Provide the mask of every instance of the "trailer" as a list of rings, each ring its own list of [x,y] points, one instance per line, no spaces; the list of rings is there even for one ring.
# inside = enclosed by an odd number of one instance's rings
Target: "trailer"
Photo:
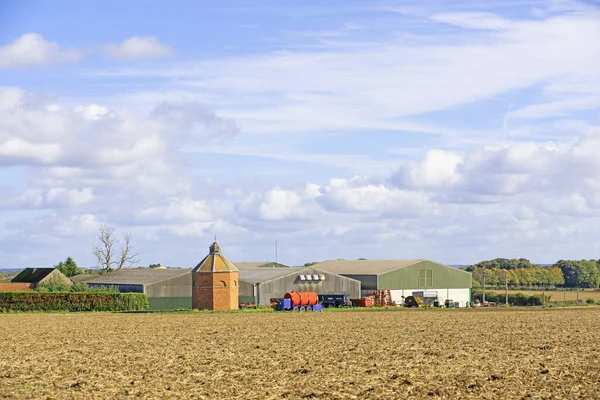
[[[293,299],[286,298],[282,298],[284,299],[279,299],[278,303],[275,309],[277,311],[322,311],[324,307],[320,304],[308,305],[305,306],[301,305],[294,305]]]
[[[345,307],[351,307],[352,305],[350,297],[350,294],[344,293],[346,294],[319,294],[318,299],[321,305],[325,308],[329,308],[338,307],[336,308]]]
[[[278,300],[275,310],[278,311],[323,311],[323,306],[319,302],[317,293],[313,292],[298,292],[292,291],[285,294],[283,298]]]

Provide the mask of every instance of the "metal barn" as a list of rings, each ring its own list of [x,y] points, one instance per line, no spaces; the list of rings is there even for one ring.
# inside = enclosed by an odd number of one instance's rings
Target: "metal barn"
[[[192,303],[191,290],[192,286],[190,269],[168,268],[161,269],[139,268],[133,269],[124,269],[96,277],[85,282],[91,287],[106,286],[115,286],[122,292],[132,292],[145,293],[149,298],[150,309],[159,310],[164,310],[182,308],[191,308]]]
[[[433,261],[422,259],[413,259],[411,260],[344,260],[326,261],[313,266],[317,269],[340,275],[360,281],[363,295],[372,290],[390,290],[393,301],[399,303],[403,302],[403,297],[409,296],[416,292],[437,292],[438,297],[442,303],[448,298],[458,303],[460,307],[465,307],[472,297],[472,278],[470,273]]]
[[[259,305],[270,305],[270,298],[281,298],[285,293],[293,290],[298,292],[303,291],[317,292],[319,294],[336,294],[349,293],[352,298],[359,298],[361,293],[361,282],[352,278],[339,275],[312,267],[300,268],[279,268],[250,267],[239,269],[240,286],[239,291],[240,303],[253,302]]]

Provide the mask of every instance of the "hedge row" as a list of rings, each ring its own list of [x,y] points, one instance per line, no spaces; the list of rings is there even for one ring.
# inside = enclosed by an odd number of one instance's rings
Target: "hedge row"
[[[539,306],[543,305],[543,300],[541,295],[534,295],[528,296],[521,293],[510,293],[508,296],[508,301],[509,305],[516,306]],[[487,302],[505,303],[506,298],[504,293],[500,293],[488,292],[486,290],[486,294],[485,298]],[[478,299],[481,303],[482,299],[482,291],[473,291],[473,300]],[[545,299],[546,305],[548,305],[551,299],[550,295],[546,294]]]
[[[149,306],[148,299],[145,294],[137,293],[47,293],[25,292],[0,293],[0,312],[21,311],[131,311],[147,310]]]

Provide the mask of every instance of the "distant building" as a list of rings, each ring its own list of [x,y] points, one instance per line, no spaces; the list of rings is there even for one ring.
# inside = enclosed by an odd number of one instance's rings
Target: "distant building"
[[[291,291],[304,292],[315,292],[319,294],[349,294],[351,298],[361,298],[361,281],[343,276],[310,266],[303,268],[270,268],[256,267],[241,268],[239,273],[240,281],[239,297],[241,302],[253,302],[260,305],[269,305],[271,298],[282,298],[284,294]]]
[[[147,295],[149,300],[150,309],[159,310],[177,309],[180,308],[190,309],[192,304],[191,295],[191,278],[190,269],[164,268],[166,269],[150,268],[129,268],[102,275],[93,276],[85,281],[90,287],[113,286],[117,288],[121,292],[132,292],[143,293]]]
[[[32,289],[33,289],[44,283],[60,283],[70,287],[73,283],[73,282],[59,270],[55,268],[26,268],[17,275],[11,280],[11,284],[29,284]]]
[[[472,297],[472,278],[470,273],[433,261],[422,259],[406,259],[404,260],[339,260],[327,261],[314,265],[315,269],[325,271],[361,281],[362,294],[367,295],[374,290],[390,290],[393,301],[399,303],[403,302],[403,297],[411,296],[415,292],[436,292],[439,299],[442,304],[448,299],[458,302],[461,307],[465,307]]]
[[[234,264],[238,269],[257,268],[293,268],[290,266],[275,262],[270,262],[266,261],[264,262],[234,262]]]

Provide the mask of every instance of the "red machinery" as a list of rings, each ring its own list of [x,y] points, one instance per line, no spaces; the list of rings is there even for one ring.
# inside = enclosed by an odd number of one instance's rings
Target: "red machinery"
[[[377,290],[374,294],[374,305],[378,307],[394,306],[395,305],[393,301],[392,302],[391,294],[390,290]]]

